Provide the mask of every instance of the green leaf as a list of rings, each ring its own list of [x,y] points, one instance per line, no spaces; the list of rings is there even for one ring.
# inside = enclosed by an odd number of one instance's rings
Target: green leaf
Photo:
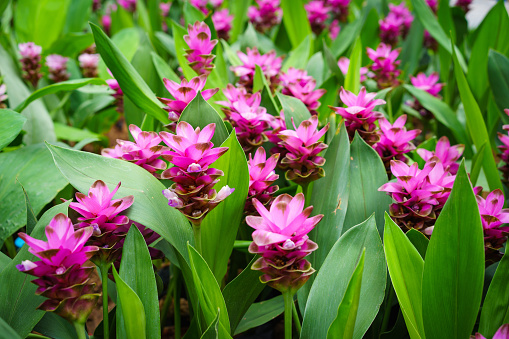
[[[304,8],[304,4],[302,0],[281,0],[281,7],[283,11],[283,23],[285,27],[293,47],[296,48],[306,37],[312,33],[309,21],[307,17],[306,11]]]
[[[339,84],[344,84],[345,80],[344,76],[337,63],[338,61],[336,57],[332,54],[332,52],[326,44],[324,40],[323,42],[323,46],[322,47],[326,63],[331,72],[335,75]],[[337,97],[337,92],[336,95]]]
[[[232,42],[236,41],[239,35],[244,29],[245,23],[247,19],[247,12],[250,4],[253,1],[249,0],[237,0],[233,1],[229,1],[230,8],[230,12],[234,17],[232,24],[232,28],[230,32],[230,36],[229,40]]]
[[[476,200],[463,163],[462,163],[456,177],[452,191],[434,227],[427,251],[424,266],[422,285],[422,308],[425,332],[428,338],[468,338],[474,326],[481,301],[484,275],[484,249],[483,230]]]
[[[192,5],[188,2],[184,2],[183,9],[185,21],[186,25],[190,24],[193,25],[194,23],[198,21],[200,22],[204,21],[205,17],[205,15],[199,9]]]
[[[242,333],[252,328],[254,328],[264,324],[274,319],[278,316],[283,313],[284,309],[284,303],[283,296],[281,295],[271,299],[257,303],[253,303],[249,308],[245,315],[242,318],[236,330],[235,335]]]
[[[102,110],[107,107],[114,102],[115,99],[109,95],[101,95],[85,101],[80,104],[74,113],[72,119],[73,123],[72,125],[77,128],[82,128],[89,118],[91,117],[96,113]]]
[[[350,61],[347,74],[345,80],[345,89],[354,93],[358,93],[360,89],[360,70],[362,59],[362,42],[359,36],[356,41],[351,54],[350,55]]]
[[[371,147],[357,134],[356,135],[350,147],[350,191],[347,210],[343,228],[343,232],[354,225],[358,224],[367,219],[371,214],[375,213],[375,218],[380,234],[382,234],[384,218],[383,217],[385,211],[387,211],[392,201],[390,197],[383,192],[379,192],[377,189],[387,182],[387,175],[383,164],[377,152]]]
[[[285,121],[286,125],[289,129],[293,129],[292,119],[297,129],[303,121],[311,118],[309,111],[302,101],[294,97],[289,96],[282,94],[278,92],[277,95],[278,98],[281,103],[285,117]]]
[[[509,117],[504,113],[502,113],[504,109],[509,108],[509,96],[506,95],[509,93],[509,59],[496,51],[490,50],[489,52],[488,69],[488,73],[490,85],[496,103],[501,113],[500,114],[504,123],[509,124]]]
[[[81,1],[71,1],[68,9],[65,23],[64,32],[80,32],[84,30],[87,21],[90,16],[92,10],[92,6],[93,0],[85,0]]]
[[[0,317],[24,339],[46,312],[36,309],[46,298],[34,294],[37,286],[29,282],[36,278],[19,271],[15,266],[26,260],[35,260],[35,256],[28,252],[28,246],[24,245],[20,250],[16,256],[0,273],[0,305]],[[53,207],[44,213],[31,234],[32,237],[46,241],[45,232],[45,228],[56,214],[61,213],[67,214],[67,211],[70,201]]]
[[[311,56],[311,57],[308,61],[305,70],[309,73],[307,74],[311,76],[315,79],[317,88],[323,85],[324,80],[325,66],[323,53],[320,51]]]
[[[0,273],[3,271],[12,260],[11,258],[2,252],[0,252]]]
[[[87,139],[91,139],[98,140],[102,137],[96,133],[91,132],[85,129],[81,129],[73,127],[63,124],[59,123],[55,123],[55,132],[57,136],[57,139],[62,140],[77,141],[75,142],[81,141]]]
[[[425,338],[423,321],[422,302],[422,278],[424,266],[424,260],[416,249],[402,231],[386,213],[385,218],[384,241],[384,249],[390,276],[395,291],[401,308],[409,334],[411,339],[420,338]]]
[[[339,306],[336,318],[328,329],[327,339],[349,339],[353,338],[354,331],[358,308],[364,264],[365,254],[365,248],[362,253],[356,268],[349,282],[344,296]]]
[[[339,305],[345,294],[349,282],[357,265],[357,260],[366,247],[366,255],[357,318],[353,338],[362,338],[374,319],[384,298],[386,281],[386,267],[381,240],[376,227],[375,219],[372,215],[369,219],[347,231],[336,243],[330,252],[318,273],[310,292],[304,315],[301,334],[301,339],[314,338],[326,338],[328,329],[336,317]]]
[[[144,309],[144,314],[146,321],[146,331],[147,337],[154,338],[161,338],[161,333],[158,295],[154,272],[150,255],[148,248],[143,236],[136,226],[132,225],[129,230],[124,243],[122,253],[122,258],[119,273],[122,279],[139,297]],[[124,308],[117,308],[117,318],[120,310],[123,316]]]
[[[337,106],[339,96],[338,95],[339,89],[339,85],[334,77],[331,77],[322,84],[320,88],[326,89],[327,92],[322,96],[319,100],[321,104],[317,111],[319,112],[319,121],[322,122],[326,120],[332,114],[334,114],[328,106],[329,105],[333,106]]]
[[[284,62],[282,70],[287,71],[291,67],[299,69],[305,69],[312,50],[311,48],[313,41],[312,35],[308,35],[295,49],[291,51],[289,56]]]
[[[18,113],[11,110],[5,109],[0,109],[0,150],[2,149],[15,139],[17,137],[26,121],[26,118]]]
[[[168,118],[166,112],[161,108],[164,106],[155,96],[153,92],[133,66],[129,62],[119,49],[115,45],[104,33],[97,25],[91,23],[90,25],[93,32],[97,50],[115,78],[119,83],[125,96],[132,100],[138,107],[148,114],[153,116],[164,124],[168,124]]]
[[[72,32],[74,33],[69,33],[60,38],[53,43],[48,51],[48,54],[59,54],[63,56],[69,57],[74,59],[79,54],[85,49],[94,43],[94,39],[91,33],[81,33]],[[81,1],[77,2],[72,1],[71,7],[75,3],[82,3]]]
[[[219,337],[218,327],[219,323],[220,309],[218,308],[216,317],[206,330],[201,337],[201,339],[218,339]]]
[[[481,172],[482,167],[484,160],[486,143],[484,143],[472,159],[470,178],[472,185],[475,186]]]
[[[22,184],[20,183],[21,186],[24,194],[25,201],[25,205],[27,213],[26,234],[31,234],[37,223],[37,218],[35,213],[31,205],[30,200],[28,194]]]
[[[75,327],[68,321],[53,312],[46,312],[40,321],[36,325],[33,330],[46,336],[51,338],[68,339],[78,339]]]
[[[424,234],[420,232],[415,229],[410,229],[412,230],[407,231],[405,235],[410,241],[417,250],[423,259],[425,258],[426,251],[429,244],[429,240]]]
[[[113,265],[112,269],[117,289],[117,306],[120,306],[122,310],[123,323],[125,327],[125,334],[127,339],[146,338],[146,319],[144,307],[139,297],[128,284],[124,282],[117,272],[116,268]],[[117,326],[117,336],[119,333],[119,326]],[[117,316],[117,325],[119,320]]]
[[[61,190],[67,185],[67,181],[58,171],[54,165],[50,154],[45,148],[43,144],[39,144],[20,148],[14,151],[0,154],[0,167],[2,171],[0,183],[0,200],[3,206],[9,206],[9,208],[4,208],[0,209],[0,245],[4,242],[6,238],[12,234],[27,223],[27,213],[25,203],[23,190],[19,183],[23,184],[28,194],[34,213],[38,214],[57,194]]]
[[[362,9],[360,16],[354,21],[345,26],[340,32],[337,38],[333,41],[331,46],[331,50],[333,54],[336,59],[344,53],[353,42],[361,33],[361,31],[372,8],[373,8],[373,4],[369,1]]]
[[[463,72],[460,67],[455,53],[453,52],[454,70],[461,98],[465,111],[467,126],[473,141],[477,149],[481,149],[482,145],[486,143],[486,146],[484,150],[483,168],[487,178],[490,190],[499,189],[503,189],[499,173],[493,155],[486,126],[482,114],[466,80]]]
[[[414,20],[411,25],[410,30],[407,37],[403,43],[402,50],[400,56],[402,67],[405,71],[406,74],[413,74],[417,68],[419,64],[420,57],[423,51],[424,28],[422,24],[418,20]]]
[[[11,327],[1,318],[0,319],[0,330],[2,334],[3,338],[16,339],[21,339],[21,338],[15,330]]]

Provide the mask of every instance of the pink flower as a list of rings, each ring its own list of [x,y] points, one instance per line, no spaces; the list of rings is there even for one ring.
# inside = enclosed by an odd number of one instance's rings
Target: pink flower
[[[123,104],[123,92],[119,85],[117,80],[115,79],[107,79],[106,82],[110,88],[110,89],[114,91],[115,92],[111,95],[115,98],[115,104],[117,108],[116,110],[120,113],[124,113]]]
[[[269,30],[280,23],[282,18],[282,11],[280,7],[280,0],[256,0],[258,7],[254,6],[250,6],[248,10],[248,16],[249,20],[255,27],[255,29],[263,33]]]
[[[35,44],[36,43],[30,42],[26,42],[28,43],[22,43],[18,45],[19,51],[21,55],[22,58],[35,59],[40,59],[42,51],[42,47]]]
[[[350,1],[352,0],[327,0],[325,1],[327,5],[328,6],[329,6],[332,11],[337,19],[342,22],[346,22],[348,17]]]
[[[373,62],[370,68],[375,75],[375,79],[377,82],[379,88],[385,88],[399,85],[397,78],[401,72],[397,67],[401,61],[397,60],[400,52],[400,49],[391,50],[391,46],[381,43],[376,50],[367,47],[367,52],[368,56]]]
[[[425,149],[421,148],[417,149],[417,152],[421,158],[427,162],[431,160],[432,158],[442,163],[446,171],[454,175],[458,172],[459,165],[457,162],[463,153],[465,146],[461,144],[456,145],[451,147],[448,139],[445,135],[439,139],[436,146],[435,151],[429,151]]]
[[[343,74],[346,76],[347,75],[350,62],[349,58],[345,57],[341,57],[338,61],[338,66]],[[367,76],[371,76],[372,75],[368,75],[369,71],[367,67],[360,67],[360,82],[365,82],[363,81],[367,80]]]
[[[31,83],[36,88],[38,81],[42,76],[40,71],[41,67],[41,59],[42,47],[34,44],[33,42],[28,42],[26,43],[22,43],[18,45],[19,50],[21,57],[20,61],[22,66],[23,78]]]
[[[183,111],[192,100],[196,97],[197,93],[203,89],[208,78],[204,75],[192,78],[189,82],[185,79],[182,80],[180,84],[171,80],[164,78],[163,79],[164,84],[169,93],[175,98],[175,100],[164,98],[159,98],[160,101],[167,105],[166,109],[169,113],[169,120],[173,122],[178,121]],[[209,99],[218,91],[217,87],[216,89],[209,89],[201,92],[201,93],[205,101]]]
[[[278,135],[282,140],[280,145],[285,147],[288,152],[282,160],[282,167],[288,171],[285,174],[286,178],[299,184],[307,184],[312,181],[319,179],[325,175],[323,168],[325,161],[323,157],[317,156],[320,152],[327,148],[327,145],[319,141],[329,128],[329,123],[319,131],[317,130],[318,124],[318,116],[312,116],[311,118],[302,122],[297,129],[294,123],[294,130],[282,130]]]
[[[272,194],[278,190],[278,185],[271,185],[280,177],[275,172],[279,157],[279,154],[274,154],[267,159],[265,150],[260,146],[256,151],[254,157],[250,153],[248,163],[249,175],[249,186],[248,199],[246,200],[245,211],[247,214],[254,215],[256,212],[252,199],[256,199],[266,206],[269,206],[273,199]]]
[[[162,140],[156,132],[141,131],[141,129],[132,123],[129,127],[129,129],[135,141],[134,142],[122,140],[117,140],[117,144],[114,149],[109,148],[103,149],[101,153],[103,156],[125,160],[133,163],[145,169],[150,173],[157,177],[159,177],[156,171],[166,169],[166,163],[159,158],[162,154],[164,150],[163,146],[159,145]]]
[[[197,8],[205,14],[207,14],[208,13],[207,4],[211,5],[213,9],[217,9],[218,8],[222,5],[223,1],[224,0],[189,0],[190,4]]]
[[[509,336],[509,324],[504,324],[499,328],[495,334],[492,339],[507,339]],[[475,339],[487,339],[481,334],[476,332]],[[457,1],[459,2],[461,0]]]
[[[403,19],[389,13],[384,19],[379,21],[380,29],[380,37],[382,42],[390,45],[394,47],[398,42],[399,37],[401,33],[401,28],[405,26],[403,26]]]
[[[99,54],[94,54],[84,53],[80,55],[79,55],[78,59],[84,76],[87,77],[97,77],[98,73],[97,69],[100,56]]]
[[[424,33],[424,37],[423,46],[428,49],[430,49],[434,51],[437,51],[438,49],[438,43],[431,35],[428,30],[425,30]]]
[[[48,66],[49,76],[50,79],[56,82],[59,82],[68,80],[71,74],[67,70],[67,64],[68,58],[60,55],[55,54],[51,54],[46,57],[46,66]]]
[[[20,238],[24,240],[29,247],[29,252],[38,257],[40,261],[34,262],[27,260],[16,266],[19,271],[38,277],[39,278],[31,281],[38,286],[35,293],[48,298],[37,308],[46,311],[53,311],[71,322],[85,323],[95,304],[98,294],[94,294],[95,283],[89,281],[89,277],[95,267],[84,266],[86,262],[93,256],[98,249],[96,246],[84,246],[94,231],[91,227],[82,228],[75,231],[71,220],[65,215],[60,213],[55,216],[46,227],[45,233],[48,241],[38,240],[24,233],[19,233]]]
[[[130,12],[134,12],[136,9],[136,0],[117,0],[118,4],[128,11]]]
[[[500,133],[498,133],[498,138],[502,143],[503,144],[498,146],[499,150],[501,151],[500,156],[501,160],[504,161],[505,164],[498,169],[502,172],[505,183],[509,182],[509,135]],[[509,126],[505,125],[503,129],[506,129],[506,131]]]
[[[9,96],[6,94],[7,88],[5,84],[1,84],[3,85],[0,85],[0,110],[1,108],[5,108],[7,107],[5,102]]]
[[[435,72],[427,76],[421,72],[415,77],[410,76],[411,81],[413,86],[419,89],[423,90],[436,97],[438,97],[438,94],[444,85],[443,83],[438,83],[439,79],[439,75]]]
[[[285,118],[283,110],[281,110],[279,116],[274,116],[274,119],[270,123],[272,130],[269,130],[266,134],[269,140],[274,146],[274,147],[270,149],[270,154],[280,154],[280,159],[284,158],[288,152],[285,147],[280,144],[283,140],[279,137],[279,133],[287,129],[286,126]]]
[[[310,76],[309,76],[305,70],[300,70],[290,67],[287,72],[281,75],[281,81],[283,86],[282,91],[283,94],[292,96],[302,101],[306,106],[312,115],[316,115],[318,114],[317,110],[320,105],[319,99],[326,93],[326,89],[316,89],[316,81]]]
[[[470,6],[472,2],[472,0],[457,0],[455,4],[456,7],[458,7],[462,8],[465,13],[468,13],[470,9]]]
[[[283,57],[276,57],[276,52],[274,51],[264,54],[260,54],[256,46],[251,49],[248,46],[246,55],[239,50],[237,53],[240,59],[243,64],[238,66],[232,66],[231,69],[239,79],[239,85],[245,87],[249,90],[252,89],[255,70],[255,66],[258,65],[269,82],[272,88],[276,88],[279,83],[279,74],[281,69]]]
[[[328,12],[331,10],[325,4],[323,0],[313,0],[304,5],[312,30],[317,36],[322,32],[325,27],[325,23],[328,18]]]
[[[392,16],[397,19],[400,19],[402,22],[401,32],[402,38],[405,38],[408,32],[409,31],[414,18],[410,11],[408,9],[405,4],[405,2],[403,2],[398,5],[390,4],[389,5],[389,12],[388,16]]]
[[[164,17],[168,17],[169,13],[169,12],[171,8],[172,3],[167,3],[161,2],[159,5],[159,7],[161,11],[161,15]]]
[[[376,131],[376,126],[374,122],[383,117],[383,113],[374,110],[375,106],[385,104],[385,101],[381,99],[374,99],[377,93],[367,93],[365,87],[362,87],[358,96],[342,88],[340,92],[340,100],[347,106],[346,108],[329,106],[333,111],[342,116],[345,120],[345,125],[349,134],[350,139],[353,140],[356,131],[368,144],[372,145],[378,141],[379,137]]]
[[[333,20],[330,25],[329,28],[329,38],[330,36],[331,40],[335,40],[339,34],[340,32],[341,26],[340,28],[339,21],[337,20]]]
[[[426,0],[427,5],[431,8],[432,11],[436,14],[438,7],[438,0]]]
[[[234,18],[232,14],[231,16],[227,8],[216,11],[212,16],[212,20],[218,36],[221,39],[228,40],[229,36],[229,32],[232,27],[232,22]]]
[[[197,21],[194,25],[188,24],[188,34],[183,36],[190,49],[186,51],[185,56],[189,63],[189,66],[199,75],[203,74],[208,75],[215,66],[211,63],[216,56],[211,53],[218,41],[215,39],[211,41],[211,33],[210,29],[205,22],[201,22]]]
[[[255,230],[252,235],[253,241],[249,248],[249,252],[262,255],[252,266],[252,270],[259,270],[264,274],[260,277],[261,283],[266,283],[270,286],[283,292],[289,289],[295,292],[306,282],[314,271],[308,261],[303,259],[318,247],[307,235],[318,223],[324,215],[310,217],[313,207],[304,208],[305,199],[303,194],[299,193],[294,198],[287,194],[278,195],[268,211],[258,199],[253,199],[254,205],[260,216],[246,216],[246,223]]]

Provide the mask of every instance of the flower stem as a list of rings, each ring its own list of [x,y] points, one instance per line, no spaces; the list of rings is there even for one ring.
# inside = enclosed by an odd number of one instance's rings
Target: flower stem
[[[201,225],[195,225],[193,222],[193,229],[195,241],[195,245],[196,249],[200,254],[200,255],[202,254],[201,237]]]
[[[305,200],[305,207],[307,207],[310,205],[312,186],[310,183],[303,183],[305,184],[301,184],[302,192],[304,194]]]
[[[78,339],[86,339],[86,337],[84,329],[84,325],[80,323],[76,322],[73,323],[73,324],[75,328],[77,335]]]
[[[294,302],[292,302],[292,307],[293,319],[296,329],[296,331],[299,337],[300,337],[301,327],[301,325],[298,313]]]
[[[294,303],[293,300],[293,296],[291,292],[287,291],[283,293],[285,309],[284,313],[285,335],[285,339],[292,339],[292,308]]]
[[[104,339],[109,339],[109,329],[108,308],[108,290],[107,286],[108,282],[108,274],[109,268],[111,264],[109,263],[102,263],[100,266],[102,280],[103,306],[103,321]]]

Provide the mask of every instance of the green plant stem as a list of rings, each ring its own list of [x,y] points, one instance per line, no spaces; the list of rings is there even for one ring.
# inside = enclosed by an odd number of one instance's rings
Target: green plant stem
[[[77,335],[78,339],[86,339],[85,331],[84,328],[84,324],[78,323],[79,322],[74,322],[73,324],[75,328]]]
[[[394,291],[392,285],[389,285],[390,290],[389,290],[387,298],[387,302],[385,310],[380,333],[383,333],[387,331],[388,323],[389,323],[390,315],[392,308],[392,303],[394,295]]]
[[[195,243],[195,247],[198,252],[198,253],[202,254],[201,237],[201,225],[195,225],[193,222],[193,228]]]
[[[312,185],[310,183],[306,183],[300,185],[305,198],[305,207],[308,207],[310,203],[311,197],[311,189]]]
[[[392,103],[392,90],[387,93],[387,105],[386,105],[389,117],[389,121],[392,123],[394,122],[393,116]]]
[[[108,274],[109,268],[111,264],[109,263],[102,263],[100,266],[102,282],[103,302],[103,321],[104,339],[109,339],[109,329],[108,308],[108,290],[107,286],[108,282]]]
[[[173,294],[174,308],[174,337],[177,339],[181,339],[181,316],[180,303],[181,285],[180,270],[177,268],[175,268],[174,278],[175,280],[175,287],[173,291],[174,295]]]
[[[5,243],[4,243],[9,256],[13,260],[17,253],[16,251],[16,248],[14,244],[14,241],[12,235],[5,240]]]
[[[164,328],[164,324],[167,316],[170,305],[173,299],[172,298],[174,292],[175,286],[175,280],[173,277],[168,286],[168,287],[165,299],[162,308],[160,321],[161,327],[162,330]]]
[[[293,319],[296,329],[296,331],[299,337],[300,337],[301,327],[300,319],[296,308],[296,305],[293,301],[292,303],[292,309]]]
[[[289,291],[287,291],[283,293],[284,301],[284,305],[285,309],[284,313],[285,335],[285,339],[292,339],[292,310],[294,302],[292,293]]]

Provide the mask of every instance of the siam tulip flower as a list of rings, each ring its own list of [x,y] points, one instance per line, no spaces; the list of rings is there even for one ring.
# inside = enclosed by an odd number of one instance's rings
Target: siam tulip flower
[[[111,4],[108,4],[105,10],[104,14],[101,18],[101,22],[105,31],[109,36],[111,32],[111,26],[112,22],[111,13],[117,11],[117,5],[113,3],[109,3]]]
[[[465,13],[468,13],[470,9],[470,6],[472,2],[472,0],[457,0],[455,4],[456,7],[458,7],[462,8]]]
[[[217,39],[211,40],[211,33],[210,29],[205,22],[196,21],[194,25],[188,24],[188,34],[183,36],[185,41],[189,47],[185,55],[190,67],[199,75],[208,75],[214,67],[212,62],[216,55],[211,54],[218,41]]]
[[[497,189],[487,195],[486,199],[479,195],[476,196],[484,232],[485,252],[486,261],[490,264],[499,261],[503,255],[500,251],[503,247],[509,233],[509,226],[501,226],[504,224],[509,223],[509,209],[503,209],[504,205],[504,197],[503,192],[499,189]]]
[[[492,339],[505,339],[509,338],[509,324],[505,324],[501,326],[494,335]],[[483,335],[477,332],[475,336],[475,339],[486,339]]]
[[[118,4],[121,6],[126,10],[130,12],[135,12],[136,8],[136,0],[117,0]]]
[[[270,121],[273,120],[273,116],[267,113],[266,108],[260,106],[261,100],[261,93],[248,94],[244,88],[237,89],[228,83],[227,89],[223,91],[229,100],[228,102],[219,102],[217,103],[228,107],[223,109],[227,119],[235,129],[239,141],[245,152],[249,152],[254,148],[260,146],[267,141],[266,133],[270,127]]]
[[[272,51],[261,55],[256,47],[251,48],[247,47],[246,55],[239,50],[237,53],[240,59],[243,64],[238,66],[232,66],[231,69],[239,79],[238,85],[242,86],[249,90],[252,89],[255,72],[255,66],[258,65],[261,69],[264,75],[270,84],[271,88],[274,89],[279,85],[279,74],[281,69],[283,58],[276,56],[276,52]]]
[[[403,19],[389,13],[384,19],[379,21],[380,29],[380,37],[382,42],[389,45],[393,47],[397,45],[401,33],[401,29],[403,26]]]
[[[390,175],[390,160],[398,160],[406,163],[409,160],[403,155],[415,149],[415,145],[410,141],[417,137],[422,131],[417,129],[409,131],[406,130],[405,123],[407,119],[407,115],[402,115],[391,125],[387,119],[383,118],[379,120],[379,124],[381,131],[380,141],[374,145],[374,149],[378,152],[383,161],[387,171]]]
[[[274,116],[274,119],[270,123],[272,130],[268,131],[266,135],[271,143],[275,146],[270,149],[270,154],[280,154],[280,159],[284,158],[288,152],[286,148],[281,145],[282,140],[279,135],[280,132],[286,130],[286,125],[285,118],[283,110],[281,110],[279,116]]]
[[[338,61],[338,66],[343,74],[346,76],[347,75],[350,62],[349,58],[345,57],[341,57]],[[365,82],[363,81],[367,80],[367,76],[371,76],[367,67],[360,67],[360,82]]]
[[[310,23],[312,31],[318,36],[325,28],[325,23],[328,18],[328,13],[331,9],[325,5],[324,1],[320,0],[313,0],[304,5],[304,7],[307,13],[308,19]]]
[[[97,12],[101,7],[101,0],[93,0],[92,6],[92,10],[93,12]]]
[[[421,158],[427,162],[433,159],[442,163],[445,170],[454,175],[456,174],[459,168],[459,164],[457,162],[463,153],[465,146],[461,144],[456,145],[451,147],[448,139],[446,136],[442,136],[436,144],[435,151],[429,151],[425,149],[421,148],[417,149],[417,152]]]
[[[413,86],[417,88],[425,91],[432,95],[432,96],[439,97],[439,93],[444,85],[443,83],[438,83],[439,79],[438,73],[434,72],[427,76],[421,72],[415,77],[410,76],[411,82]]]
[[[182,80],[180,84],[171,80],[164,78],[163,79],[164,84],[169,93],[175,98],[175,100],[164,98],[158,98],[161,102],[167,105],[164,109],[169,112],[169,120],[172,122],[176,122],[179,120],[180,116],[189,103],[196,97],[197,93],[203,89],[208,78],[204,75],[196,77],[192,78],[189,82],[185,79]],[[210,99],[213,95],[217,93],[218,89],[210,89],[200,92],[205,100]]]
[[[253,199],[256,199],[265,206],[269,206],[273,199],[272,195],[280,188],[272,183],[280,177],[275,172],[279,157],[279,154],[274,154],[267,159],[265,150],[260,146],[256,151],[254,157],[250,153],[248,163],[249,175],[249,186],[248,197],[245,206],[245,212],[250,215],[256,215],[256,210],[254,206]]]
[[[95,284],[89,278],[95,267],[87,266],[86,262],[99,250],[97,246],[84,246],[94,232],[92,227],[81,228],[75,231],[71,220],[65,215],[60,213],[53,218],[45,230],[47,241],[36,239],[24,233],[19,233],[20,238],[24,240],[29,247],[29,252],[42,260],[34,262],[27,260],[16,266],[17,270],[38,277],[31,282],[38,286],[35,293],[48,298],[37,308],[46,311],[53,311],[69,321],[75,323],[84,324],[94,307],[99,295],[94,293]]]
[[[7,106],[6,101],[8,97],[7,93],[6,95],[7,88],[5,84],[1,84],[3,85],[0,85],[0,109],[6,108]]]
[[[92,258],[98,263],[112,263],[120,253],[120,249],[116,249],[115,246],[126,234],[123,230],[123,226],[129,225],[129,217],[119,214],[127,209],[133,204],[134,197],[132,195],[113,200],[113,197],[120,186],[120,182],[111,193],[103,181],[97,180],[92,185],[87,196],[80,192],[76,193],[76,198],[79,202],[71,202],[70,207],[81,215],[78,219],[78,223],[74,226],[78,229],[92,226],[93,233],[89,240],[90,244],[99,247],[98,253]]]
[[[26,43],[22,43],[18,45],[19,50],[21,57],[20,61],[22,66],[23,74],[23,78],[31,83],[36,88],[38,81],[42,76],[40,71],[41,67],[41,59],[42,47],[34,44],[33,42],[28,42]]]
[[[438,5],[438,0],[426,0],[427,5],[428,5],[435,14],[437,13]]]
[[[282,18],[282,11],[280,7],[280,0],[256,0],[258,7],[254,6],[250,6],[248,10],[248,17],[250,22],[254,25],[255,29],[263,33],[269,30],[280,23]]]
[[[400,48],[392,50],[390,46],[383,43],[381,43],[376,50],[367,47],[367,52],[368,56],[373,62],[370,68],[374,74],[378,87],[382,89],[385,88],[397,86],[399,82],[397,78],[401,72],[397,67],[401,61],[395,59],[397,59],[401,50]]]
[[[305,186],[311,182],[320,178],[325,175],[323,168],[325,161],[323,157],[317,155],[329,146],[319,141],[329,128],[329,123],[319,131],[317,130],[318,124],[318,116],[312,116],[311,118],[302,122],[297,129],[292,118],[292,122],[294,126],[294,130],[282,130],[278,135],[282,140],[280,145],[285,147],[288,152],[281,161],[282,168],[287,170],[285,174],[286,178],[300,185]]]
[[[246,216],[246,223],[255,230],[252,235],[253,241],[249,247],[249,252],[262,256],[252,265],[251,269],[261,271],[260,281],[284,293],[289,292],[293,295],[309,278],[315,271],[305,257],[318,248],[317,244],[310,240],[307,234],[319,223],[324,215],[318,215],[310,217],[313,207],[311,206],[304,209],[305,199],[303,194],[299,193],[294,197],[287,194],[280,195],[274,200],[269,211],[258,199],[253,199],[253,204],[260,216]]]
[[[110,88],[110,89],[114,91],[115,92],[111,95],[115,98],[115,103],[117,112],[122,113],[124,112],[123,103],[123,92],[119,85],[117,80],[115,79],[107,79],[106,82]]]
[[[498,147],[501,152],[500,156],[501,160],[505,162],[504,166],[503,166],[498,169],[502,172],[503,176],[503,180],[505,183],[509,183],[509,135],[500,133],[498,133],[498,138],[502,143],[503,144],[498,146]],[[509,125],[505,125],[503,126],[506,131],[509,130]],[[505,109],[504,111],[509,115],[509,110]]]
[[[398,5],[389,4],[389,15],[401,20],[401,32],[402,38],[405,38],[409,31],[414,18],[413,16],[406,6],[404,1]]]
[[[68,80],[71,74],[67,70],[67,62],[69,58],[56,54],[51,54],[46,57],[46,65],[50,74],[49,73],[49,78],[55,82],[59,82]]]
[[[78,56],[78,58],[82,72],[84,77],[89,77],[93,78],[98,76],[98,69],[97,69],[100,56],[98,55],[100,54],[92,54],[84,53]]]
[[[232,22],[234,18],[232,14],[231,16],[227,8],[216,11],[212,16],[212,20],[217,33],[219,39],[228,40],[229,38],[229,33],[232,27]]]
[[[141,129],[132,123],[129,127],[130,132],[134,139],[134,142],[117,139],[117,145],[113,148],[107,148],[102,150],[101,154],[107,157],[119,159],[131,162],[145,169],[156,177],[159,177],[158,170],[165,170],[167,166],[165,162],[159,158],[165,149],[163,146],[159,145],[162,140],[156,132],[141,131]]]
[[[338,20],[333,20],[329,27],[329,36],[331,40],[335,40],[338,36],[340,32],[341,28]]]
[[[301,70],[290,67],[287,72],[283,73],[280,78],[283,86],[282,91],[283,94],[292,96],[302,101],[306,106],[312,115],[318,115],[317,109],[321,104],[318,100],[326,93],[326,89],[316,89],[316,82],[313,77],[309,76],[305,70]]]
[[[379,136],[376,130],[375,121],[384,117],[382,113],[377,111],[373,111],[377,105],[385,104],[385,101],[381,99],[374,99],[377,93],[367,93],[365,87],[362,87],[358,96],[342,88],[340,92],[340,100],[347,106],[346,108],[329,106],[333,111],[340,115],[345,119],[345,123],[350,139],[353,140],[356,131],[368,144],[372,145],[379,141]]]
[[[171,180],[175,183],[163,191],[163,195],[168,199],[169,205],[178,209],[192,222],[195,227],[199,226],[206,214],[214,208],[235,190],[226,185],[218,193],[214,188],[215,184],[219,182],[219,177],[224,175],[222,171],[209,167],[213,163],[229,149],[225,147],[213,148],[212,138],[215,130],[215,124],[209,124],[201,130],[198,126],[195,130],[188,122],[180,121],[176,127],[176,135],[165,132],[160,132],[161,139],[173,150],[163,152],[163,157],[175,166],[164,171],[160,177]]]
[[[349,11],[350,0],[326,0],[326,2],[327,6],[331,9],[337,19],[342,22],[346,22],[348,17]]]
[[[206,15],[208,12],[207,5],[210,4],[213,9],[217,9],[222,6],[223,0],[189,0],[190,4],[195,7],[201,11]]]
[[[431,35],[428,30],[425,30],[424,33],[424,37],[423,46],[428,49],[430,49],[436,52],[438,49],[438,43]]]
[[[171,7],[171,3],[165,3],[161,2],[159,6],[160,10],[161,10],[161,14],[163,18],[162,23],[162,28],[164,32],[167,32],[168,30],[168,26],[166,20],[163,19],[166,18],[169,16],[169,12]]]

